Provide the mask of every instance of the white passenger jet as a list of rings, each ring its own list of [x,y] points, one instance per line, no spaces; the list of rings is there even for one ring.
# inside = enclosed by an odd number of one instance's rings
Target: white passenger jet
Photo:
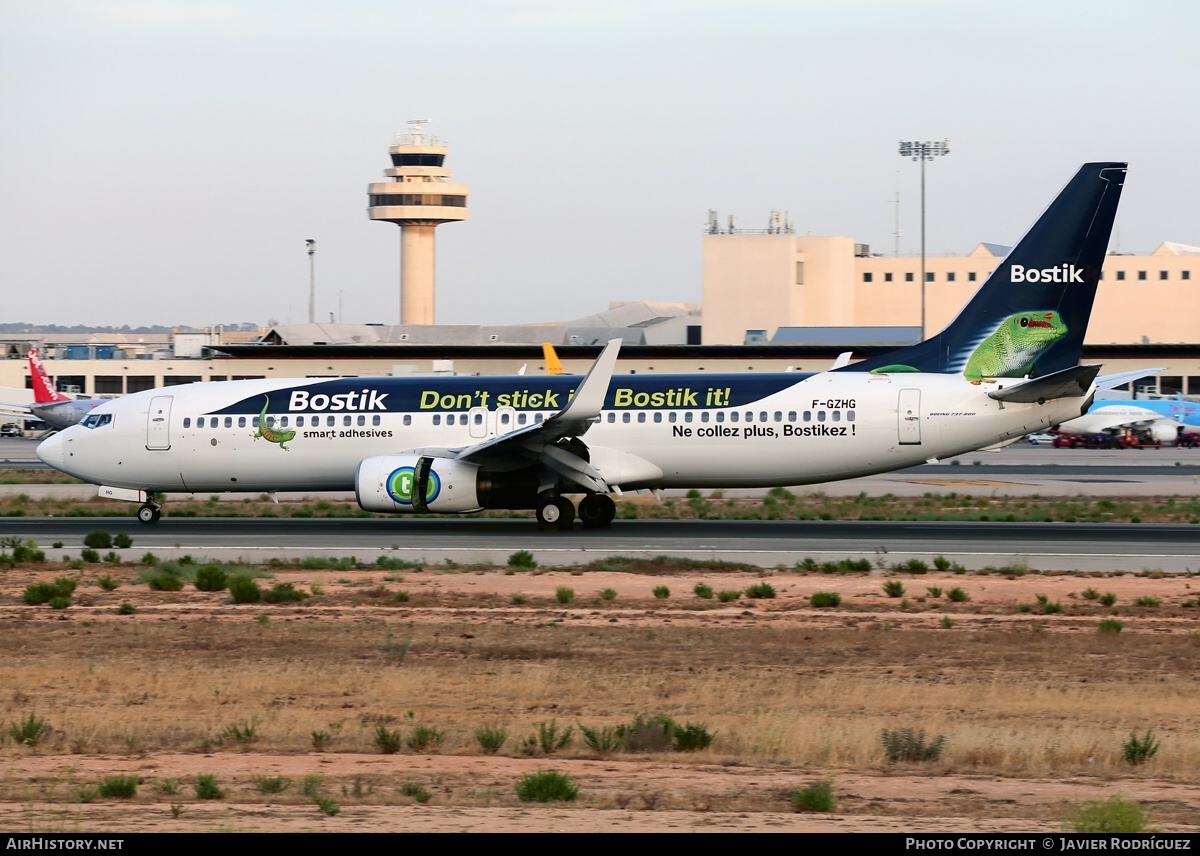
[[[396,513],[458,513],[492,509],[533,509],[544,528],[606,526],[615,518],[614,496],[638,489],[766,487],[826,482],[890,471],[985,447],[1063,422],[1084,413],[1098,388],[1098,367],[1077,364],[1126,171],[1124,163],[1091,163],[1083,166],[952,323],[931,339],[878,357],[820,372],[661,375],[615,374],[620,340],[609,341],[585,376],[285,379],[201,383],[141,392],[102,404],[80,424],[42,442],[37,455],[56,468],[98,485],[101,496],[140,502],[139,520],[158,520],[160,492],[354,491],[363,510]]]

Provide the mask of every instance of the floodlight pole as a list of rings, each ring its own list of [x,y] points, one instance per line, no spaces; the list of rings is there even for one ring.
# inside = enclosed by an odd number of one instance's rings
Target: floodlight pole
[[[921,260],[920,283],[921,305],[921,339],[924,340],[926,335],[926,248],[925,224],[926,216],[925,193],[925,161],[932,161],[935,157],[947,155],[950,151],[947,139],[940,141],[899,141],[899,154],[921,163]]]
[[[306,239],[307,251],[310,262],[310,285],[309,308],[309,323],[315,323],[315,253],[316,241],[313,239]]]

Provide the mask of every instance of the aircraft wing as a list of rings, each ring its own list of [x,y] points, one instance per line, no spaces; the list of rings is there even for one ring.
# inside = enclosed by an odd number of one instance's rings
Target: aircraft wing
[[[614,339],[609,341],[565,406],[550,418],[472,446],[454,447],[423,447],[405,452],[428,457],[453,458],[499,470],[516,469],[536,462],[591,491],[607,492],[609,488],[602,475],[583,458],[558,444],[562,440],[581,436],[599,419],[620,349],[621,339]]]
[[[1101,376],[1096,379],[1097,391],[1103,391],[1110,390],[1125,384],[1163,371],[1163,367],[1157,367]]]
[[[4,402],[0,402],[0,415],[8,415],[29,418],[33,415],[29,405],[16,403]]]
[[[1107,433],[1126,428],[1149,429],[1156,425],[1178,426],[1176,422],[1153,411],[1124,403],[1094,408],[1081,416],[1058,425],[1058,430],[1066,433],[1079,434]]]

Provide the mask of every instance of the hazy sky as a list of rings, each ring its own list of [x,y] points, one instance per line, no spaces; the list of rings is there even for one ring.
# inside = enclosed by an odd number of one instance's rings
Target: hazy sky
[[[309,271],[304,239],[317,239],[318,319],[340,312],[345,322],[398,322],[399,228],[368,220],[366,189],[390,165],[386,150],[409,119],[424,118],[451,149],[446,165],[470,188],[470,220],[437,229],[437,322],[475,324],[569,319],[601,310],[617,299],[700,301],[700,242],[709,208],[747,228],[765,228],[771,208],[789,211],[798,233],[849,235],[891,254],[898,189],[904,254],[919,247],[919,167],[897,154],[898,139],[950,139],[952,153],[928,166],[928,252],[967,253],[979,240],[1013,243],[1084,160],[1129,160],[1131,167],[1113,242],[1120,251],[1148,252],[1164,240],[1200,245],[1200,110],[1200,4],[1193,2],[934,0],[349,0],[338,2],[218,0],[0,0],[0,321],[132,325],[307,321]]]

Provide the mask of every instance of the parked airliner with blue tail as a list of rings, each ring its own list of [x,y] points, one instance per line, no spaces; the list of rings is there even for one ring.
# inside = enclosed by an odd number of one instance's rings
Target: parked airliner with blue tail
[[[609,341],[585,376],[449,377],[372,377],[329,379],[273,379],[202,383],[141,392],[101,404],[82,423],[42,442],[37,453],[46,464],[98,485],[101,496],[140,502],[139,519],[148,523],[160,518],[160,493],[354,490],[363,510],[396,513],[460,513],[491,509],[533,509],[544,528],[609,526],[615,515],[614,496],[639,489],[791,486],[864,476],[976,450],[1058,424],[1085,413],[1097,390],[1128,381],[1126,375],[1097,379],[1099,366],[1079,366],[1078,361],[1126,172],[1124,162],[1084,164],[949,326],[926,341],[875,358],[817,373],[617,375],[620,341]],[[997,181],[1011,181],[1009,172],[997,171]]]

